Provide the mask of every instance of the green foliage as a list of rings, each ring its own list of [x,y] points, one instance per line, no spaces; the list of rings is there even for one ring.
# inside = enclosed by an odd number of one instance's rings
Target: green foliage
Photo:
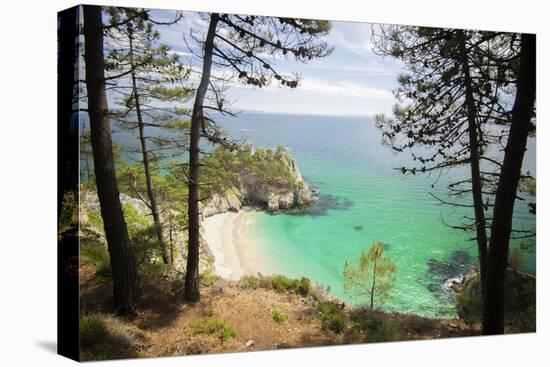
[[[107,249],[102,245],[97,243],[89,242],[83,239],[80,245],[80,255],[84,264],[90,265],[94,265],[98,267],[109,263],[109,255]]]
[[[104,230],[102,217],[100,213],[96,211],[89,211],[88,213],[87,211],[88,222],[87,224],[96,229],[100,231]]]
[[[373,242],[367,251],[362,252],[358,263],[353,263],[349,260],[345,261],[343,273],[344,279],[344,291],[353,297],[357,297],[364,300],[367,298],[370,300],[370,308],[373,309],[375,297],[380,302],[390,297],[390,293],[395,283],[395,278],[396,266],[391,262],[390,258],[384,255],[384,245],[378,242]]]
[[[387,342],[395,340],[399,334],[399,330],[397,325],[390,321],[379,319],[373,319],[368,326],[367,330],[367,342]]]
[[[473,323],[482,320],[482,307],[481,300],[477,297],[473,297],[469,294],[462,292],[456,295],[455,299],[455,303],[460,315],[461,319],[468,323]]]
[[[384,342],[396,340],[398,339],[400,332],[400,328],[395,322],[390,319],[385,319],[385,315],[374,313],[369,310],[363,308],[363,309],[355,309],[350,318],[351,322],[351,327],[355,330],[360,332],[366,335],[366,342]]]
[[[149,224],[149,220],[145,214],[140,212],[132,205],[126,202],[123,206],[124,217],[127,225],[128,231],[128,236],[133,237],[140,234],[140,232],[147,228]]]
[[[296,279],[281,275],[264,276],[259,274],[256,276],[246,275],[241,278],[240,283],[240,287],[247,289],[256,289],[261,288],[273,290],[280,293],[291,293],[303,296],[307,296],[312,295],[314,288],[308,278],[303,277]]]
[[[530,171],[528,171],[525,177],[522,177],[519,182],[519,190],[527,193],[531,196],[536,196],[536,179],[532,176]]]
[[[275,308],[271,310],[271,315],[273,319],[276,323],[280,324],[284,323],[287,319],[287,316],[280,310],[276,308]]]
[[[202,162],[205,166],[201,171],[201,181],[209,184],[202,188],[203,195],[208,195],[214,192],[223,192],[236,184],[239,177],[242,173],[256,177],[261,181],[274,187],[287,187],[294,188],[297,184],[291,169],[293,163],[291,157],[283,147],[279,147],[274,150],[267,148],[259,148],[255,151],[245,146],[241,146],[240,148],[232,151],[223,147],[219,147],[207,156],[203,157]]]
[[[323,302],[318,305],[317,312],[318,318],[321,322],[322,328],[330,330],[336,333],[340,333],[346,328],[348,321],[342,310],[336,303],[332,302]]]
[[[239,283],[242,288],[247,289],[255,289],[262,288],[262,279],[261,275],[257,276],[250,275],[246,275],[242,277],[241,278]]]
[[[192,327],[192,334],[195,336],[201,334],[215,335],[219,338],[222,343],[236,336],[236,333],[233,327],[228,325],[222,320],[218,318],[211,317],[207,317],[199,320],[194,323]]]
[[[78,224],[78,197],[76,191],[65,191],[63,194],[63,198],[61,207],[61,211],[59,216],[58,227],[58,233],[61,233],[67,229],[76,227]]]
[[[110,261],[108,251],[102,244],[88,241],[87,239],[81,239],[80,250],[81,263],[85,265],[91,265],[95,267],[96,282],[101,283],[107,279],[112,277]]]
[[[192,94],[191,89],[182,87],[174,87],[170,88],[163,86],[157,85],[159,86],[153,86],[148,88],[148,91],[151,97],[157,99],[161,101],[176,101],[176,102],[188,99]]]
[[[273,275],[275,276],[269,277],[270,287],[278,292],[288,292],[298,294],[303,296],[307,296],[311,290],[311,284],[309,278],[302,277],[299,279],[295,279],[289,278],[283,275]]]
[[[520,270],[524,268],[526,264],[525,257],[526,252],[529,251],[530,247],[528,244],[522,243],[516,247],[511,249],[508,256],[508,260],[509,268],[515,271]]]
[[[220,280],[220,277],[215,274],[210,268],[207,268],[199,275],[200,283],[206,286],[211,286],[213,285]]]
[[[170,214],[168,220],[181,227],[185,226],[187,222],[186,213],[187,215],[187,185],[183,183],[183,177],[180,162],[165,161],[161,162],[152,162],[150,165],[150,174],[156,194],[157,204]],[[126,162],[117,169],[117,176],[120,190],[132,197],[147,197],[147,188],[143,164],[140,162],[131,164]]]
[[[90,347],[99,343],[103,342],[107,335],[107,329],[105,323],[101,319],[94,315],[85,315],[80,318],[80,345],[83,347]]]

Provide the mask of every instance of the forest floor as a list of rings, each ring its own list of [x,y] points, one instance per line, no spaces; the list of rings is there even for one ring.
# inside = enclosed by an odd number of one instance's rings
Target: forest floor
[[[320,305],[327,302],[310,295],[305,296],[295,293],[262,288],[246,288],[241,282],[218,280],[201,288],[201,299],[199,303],[193,304],[183,301],[181,295],[171,289],[170,283],[162,279],[143,279],[142,300],[139,313],[134,319],[113,316],[109,311],[111,300],[111,284],[109,278],[100,278],[95,275],[96,269],[91,265],[82,265],[81,270],[81,311],[84,317],[92,318],[102,326],[98,330],[87,326],[89,335],[82,335],[83,324],[81,320],[82,360],[94,360],[124,358],[172,356],[194,354],[230,352],[362,343],[386,341],[430,339],[479,335],[479,325],[466,323],[457,319],[430,319],[411,314],[395,314],[352,309],[338,305],[324,321],[320,311]]]

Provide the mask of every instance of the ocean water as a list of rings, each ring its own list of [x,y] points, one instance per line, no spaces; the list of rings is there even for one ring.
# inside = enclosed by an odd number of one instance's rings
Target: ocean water
[[[296,116],[290,115],[244,113],[237,118],[220,118],[219,122],[234,139],[251,141],[254,146],[285,146],[293,154],[307,183],[319,190],[320,200],[304,213],[270,215],[266,213],[258,214],[253,223],[258,245],[265,258],[277,272],[294,277],[306,276],[316,283],[330,287],[330,292],[348,302],[359,304],[368,300],[351,298],[344,292],[342,270],[346,259],[355,260],[374,240],[384,243],[386,253],[397,266],[397,280],[390,300],[377,306],[388,311],[412,312],[431,317],[455,315],[452,293],[443,285],[448,279],[463,275],[475,263],[476,245],[471,239],[473,234],[452,229],[447,225],[459,223],[464,215],[471,215],[468,209],[440,205],[429,193],[447,199],[446,182],[468,176],[468,169],[456,169],[437,174],[403,175],[394,168],[413,163],[407,153],[395,154],[381,144],[380,134],[369,117]],[[528,212],[527,201],[517,201],[514,222],[516,228],[530,229],[534,227],[536,217]],[[530,140],[523,168],[535,173],[535,142]],[[525,271],[535,273],[534,249],[526,255]],[[470,198],[457,199],[467,204]]]

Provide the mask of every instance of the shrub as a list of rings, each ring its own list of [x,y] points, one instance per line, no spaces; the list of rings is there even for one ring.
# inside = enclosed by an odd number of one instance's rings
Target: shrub
[[[95,265],[99,267],[105,264],[109,264],[109,255],[107,249],[103,245],[96,243],[85,243],[84,239],[82,239],[80,247],[80,254],[83,259],[83,263]]]
[[[382,342],[395,340],[399,334],[399,330],[396,324],[391,321],[385,320],[368,313],[360,312],[352,317],[352,325],[353,329],[366,333],[368,343],[369,342]]]
[[[172,292],[177,293],[181,291],[184,287],[184,278],[180,276],[175,278],[171,281],[171,288]]]
[[[102,342],[106,338],[107,334],[107,329],[105,323],[101,319],[96,316],[92,315],[86,315],[80,318],[80,342],[81,346],[85,347],[89,347],[97,344]]]
[[[288,292],[301,295],[306,297],[311,291],[311,283],[309,279],[304,277],[299,279],[295,279],[289,278],[283,275],[276,275],[269,278],[269,283],[272,289],[278,292]]]
[[[271,315],[273,319],[276,323],[281,324],[285,322],[287,318],[287,316],[280,310],[276,308],[275,308],[271,310]]]
[[[144,229],[149,226],[149,221],[146,214],[139,211],[132,205],[128,203],[124,203],[123,205],[124,218],[127,224],[127,228],[129,236],[133,237],[138,234],[139,231]]]
[[[200,275],[199,277],[202,284],[207,286],[211,286],[215,284],[220,278],[220,277],[215,274],[214,273],[210,268],[206,268]]]
[[[340,313],[336,313],[331,316],[328,320],[326,327],[336,333],[339,333],[344,330],[347,324],[347,321],[344,315]]]
[[[456,294],[455,301],[456,307],[460,318],[462,318],[465,322],[469,323],[473,323],[481,320],[482,316],[482,305],[479,299],[476,298],[469,294],[463,292]]]
[[[87,213],[88,221],[88,225],[101,231],[104,229],[103,220],[100,213],[97,211],[90,211]]]
[[[305,277],[302,277],[298,282],[298,293],[304,296],[306,296],[311,293],[312,288],[311,283],[309,279]]]
[[[222,343],[236,336],[236,333],[233,327],[228,325],[222,320],[217,318],[207,317],[202,319],[195,322],[192,328],[192,334],[195,336],[201,334],[215,335],[220,339]]]
[[[95,276],[96,274],[96,279],[100,282],[104,281],[107,278],[112,278],[112,272],[111,268],[110,263],[105,263],[100,266],[96,269]]]
[[[317,310],[318,312],[318,318],[321,322],[323,329],[327,329],[332,331],[336,333],[340,333],[346,328],[348,320],[336,303],[332,302],[324,302],[319,305]]]
[[[107,278],[112,278],[109,256],[107,249],[101,244],[95,243],[86,243],[83,238],[80,248],[80,252],[82,264],[91,265],[95,266],[96,270],[95,273],[97,282],[101,283]]]
[[[283,275],[263,276],[259,273],[258,276],[245,276],[241,278],[240,285],[242,288],[249,289],[253,289],[264,288],[273,290],[280,293],[288,292],[304,296],[311,295],[314,290],[310,280],[305,277],[298,279],[290,278]]]
[[[373,322],[371,328],[368,329],[367,334],[367,342],[386,342],[395,340],[397,338],[399,331],[397,326],[393,322],[389,321],[382,320],[378,320],[375,322]]]
[[[246,275],[241,278],[240,282],[240,286],[245,289],[255,289],[260,288],[261,284],[260,278],[255,276],[247,275]]]

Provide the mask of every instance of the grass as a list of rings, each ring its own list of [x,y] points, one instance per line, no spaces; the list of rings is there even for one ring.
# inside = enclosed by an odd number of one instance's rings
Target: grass
[[[136,351],[144,346],[145,336],[137,328],[133,327],[122,320],[106,314],[98,313],[91,313],[87,314],[82,314],[80,318],[80,349],[82,361],[127,358],[132,358],[137,357]]]
[[[107,329],[105,324],[103,320],[98,317],[94,315],[86,315],[80,318],[80,343],[82,347],[90,347],[98,344],[99,343],[103,342],[107,335]]]
[[[276,308],[275,308],[271,310],[271,315],[274,321],[279,324],[283,324],[287,319],[287,316],[280,310]]]
[[[91,242],[82,241],[80,247],[80,251],[81,261],[83,265],[93,265],[96,269],[95,274],[97,283],[102,283],[108,278],[112,277],[111,273],[111,269],[108,251],[102,244]]]
[[[87,265],[94,265],[98,267],[109,263],[109,255],[107,249],[101,244],[82,240],[80,247],[80,254],[82,258],[83,263]]]
[[[218,318],[212,317],[207,317],[199,320],[193,324],[192,328],[192,332],[193,336],[202,334],[213,335],[217,336],[221,341],[222,343],[236,336],[236,332],[232,326],[228,325],[222,320]]]

